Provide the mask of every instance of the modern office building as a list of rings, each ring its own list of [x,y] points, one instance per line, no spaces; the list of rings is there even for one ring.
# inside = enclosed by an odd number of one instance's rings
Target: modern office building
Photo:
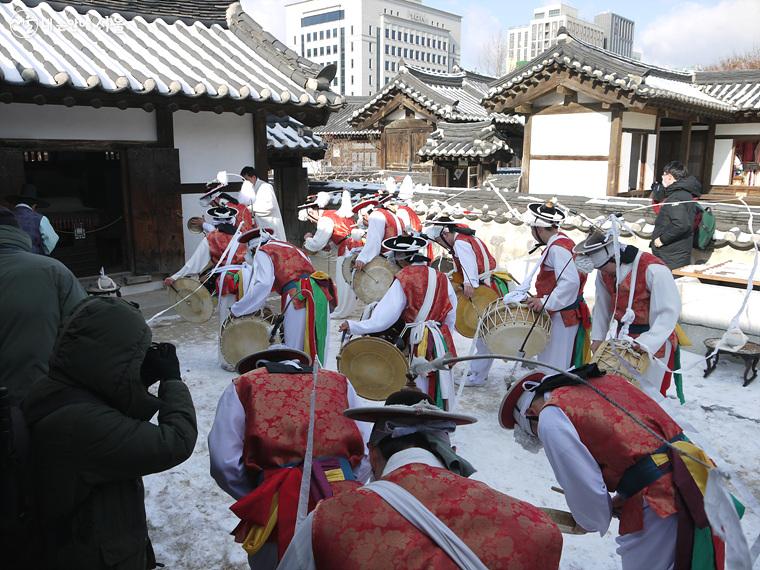
[[[450,72],[460,61],[461,29],[461,16],[424,5],[421,0],[297,0],[286,3],[286,46],[314,62],[324,64],[334,63],[338,68],[332,88],[348,96],[364,96],[373,94],[398,73],[401,59],[429,71]]]
[[[605,12],[594,17],[594,22],[604,30],[605,38],[604,49],[626,57],[633,57],[633,49],[634,29],[635,23],[631,20],[612,12]]]
[[[592,22],[580,18],[577,9],[563,2],[539,7],[534,10],[532,19],[528,25],[512,28],[508,31],[507,70],[512,71],[522,63],[530,61],[555,42],[558,30],[563,27],[574,37],[594,46],[630,57],[633,43],[634,22],[616,14],[608,12],[601,14]]]

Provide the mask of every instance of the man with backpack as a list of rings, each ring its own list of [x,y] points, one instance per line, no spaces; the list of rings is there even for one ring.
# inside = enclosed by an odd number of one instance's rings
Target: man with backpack
[[[651,247],[652,253],[663,261],[671,270],[690,265],[695,231],[695,222],[700,206],[694,201],[702,195],[702,185],[693,175],[689,175],[687,168],[680,161],[672,161],[664,167],[662,179],[663,197],[654,225]]]

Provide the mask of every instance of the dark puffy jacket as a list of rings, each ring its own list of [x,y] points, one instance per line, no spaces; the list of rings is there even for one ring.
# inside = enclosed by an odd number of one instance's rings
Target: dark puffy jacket
[[[139,311],[121,299],[91,297],[80,304],[62,326],[51,361],[49,377],[34,385],[23,407],[27,417],[32,417],[52,399],[64,398],[73,391],[85,392],[84,401],[61,407],[32,425],[31,432],[35,463],[37,498],[42,513],[39,569],[100,569],[145,570],[148,540],[142,476],[167,470],[185,461],[192,453],[197,435],[195,411],[187,386],[179,379],[161,381],[157,398],[148,393],[140,380],[140,368],[151,341],[151,332]],[[148,421],[159,410],[158,426]]]
[[[702,193],[702,187],[699,181],[693,176],[689,176],[675,182],[665,189],[665,196],[660,210],[655,221],[651,245],[653,254],[660,258],[671,270],[690,264],[693,242],[694,223],[697,210],[695,199],[700,197]],[[662,247],[655,247],[654,242],[658,237],[662,242]]]

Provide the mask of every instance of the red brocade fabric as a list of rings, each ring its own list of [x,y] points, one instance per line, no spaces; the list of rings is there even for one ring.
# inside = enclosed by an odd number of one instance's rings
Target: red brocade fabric
[[[538,297],[548,296],[554,289],[557,283],[557,276],[563,269],[562,267],[551,269],[542,263],[537,276],[535,285]],[[588,308],[583,308],[579,307],[574,309],[561,310],[560,312],[565,326],[574,326],[587,320]],[[571,253],[574,260],[576,255],[572,252],[575,245],[572,239],[560,232],[558,237],[549,247],[559,246],[565,249]],[[582,296],[587,278],[586,274],[578,272],[580,279],[580,284],[578,296]],[[578,271],[575,267],[568,266],[564,271]]]
[[[280,467],[287,464],[302,462],[305,451],[309,420],[309,405],[313,374],[280,374],[268,373],[266,369],[260,367],[234,380],[238,396],[245,411],[246,419],[244,447],[244,465],[254,475],[264,469]],[[361,460],[364,450],[362,437],[354,421],[345,417],[342,412],[349,407],[346,394],[348,380],[342,375],[333,371],[319,370],[314,443],[314,457],[346,457],[355,468]]]
[[[338,247],[338,256],[344,256],[349,249],[362,245],[360,241],[351,239],[352,230],[355,224],[353,219],[340,216],[334,210],[328,210],[323,212],[323,216],[329,219],[333,222],[333,232],[330,240]]]
[[[242,231],[246,231],[253,228],[253,220],[252,215],[250,209],[246,206],[242,204],[237,204],[229,203],[228,206],[233,208],[237,211],[236,222],[236,226],[243,222]]]
[[[401,316],[405,323],[415,322],[422,307],[427,292],[429,267],[422,265],[411,265],[404,268],[396,274],[396,279],[400,282],[406,298],[407,304]],[[445,274],[436,271],[436,288],[431,309],[426,319],[443,323],[452,306],[448,297],[448,279]]]
[[[414,463],[397,469],[384,478],[399,485],[416,497],[473,550],[487,568],[495,569],[552,570],[558,568],[563,542],[559,530],[543,512],[531,505],[495,491],[483,483],[458,476],[447,470]],[[317,569],[334,570],[350,569],[383,570],[390,568],[447,570],[458,568],[449,556],[375,493],[356,489],[322,502],[315,511],[312,532],[313,550]]]
[[[581,440],[599,465],[606,485],[611,492],[616,491],[619,481],[627,469],[662,446],[662,442],[637,425],[624,413],[586,386],[567,386],[553,390],[547,405],[560,407],[576,429]],[[682,432],[681,427],[646,394],[621,377],[608,375],[590,380],[593,385],[612,400],[621,404],[654,431],[669,441]],[[672,474],[668,473],[625,502],[620,519],[620,535],[635,532],[643,529],[643,498],[646,497],[648,504],[658,516],[665,517],[677,512]]]
[[[496,265],[495,259],[483,241],[475,236],[457,234],[455,241],[463,241],[467,243],[471,246],[476,258],[478,275],[481,275],[487,271],[495,269]],[[454,263],[457,270],[462,273],[461,263],[457,257],[453,257]],[[484,258],[482,251],[486,251],[486,258]]]
[[[665,265],[660,259],[649,253],[643,252],[640,258],[637,273],[632,308],[635,315],[633,325],[650,325],[650,309],[651,293],[647,287],[646,278],[647,269],[652,265]],[[617,301],[614,310],[615,319],[621,321],[627,309],[633,271],[631,271],[617,288],[617,293],[615,288],[616,279],[615,275],[602,274],[603,283],[613,302]],[[674,350],[678,343],[676,335],[674,331],[670,336],[669,340]],[[654,355],[661,358],[665,353],[665,346],[658,349]],[[629,334],[633,338],[637,338],[639,334]]]
[[[209,247],[210,255],[212,264],[216,265],[219,261],[222,255],[232,239],[233,236],[217,230],[212,230],[206,237]],[[243,263],[245,259],[246,247],[244,244],[239,244],[237,250],[232,259],[231,264],[238,265]]]
[[[384,215],[385,219],[385,232],[383,237],[383,241],[405,233],[405,227],[402,221],[391,211],[383,208],[378,208],[376,211]],[[385,248],[383,248],[384,252]]]
[[[298,248],[288,243],[275,240],[270,240],[259,248],[269,256],[274,266],[275,280],[271,291],[282,294],[285,286],[295,280],[314,272],[313,266],[305,253]]]

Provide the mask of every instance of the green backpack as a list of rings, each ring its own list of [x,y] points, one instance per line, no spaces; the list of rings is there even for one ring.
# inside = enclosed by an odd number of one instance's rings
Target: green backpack
[[[714,238],[714,234],[716,229],[716,223],[715,216],[710,207],[704,207],[698,203],[696,205],[696,214],[694,224],[693,244],[694,248],[701,250],[706,250],[710,245]]]

